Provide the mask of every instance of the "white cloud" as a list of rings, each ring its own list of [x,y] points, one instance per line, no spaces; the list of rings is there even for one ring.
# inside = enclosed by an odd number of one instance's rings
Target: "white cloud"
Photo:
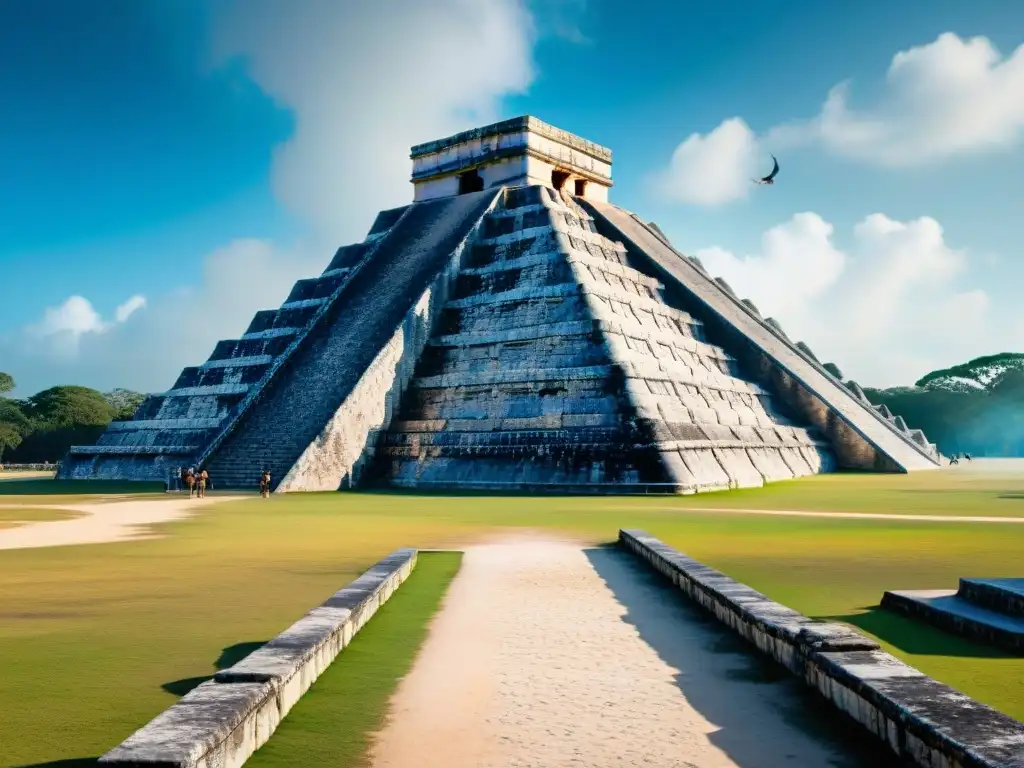
[[[785,308],[799,307],[833,285],[843,271],[847,256],[832,244],[833,226],[811,211],[794,215],[791,220],[774,227],[763,234],[761,253],[740,258],[719,247],[700,250],[696,254],[707,268],[724,277],[734,289],[749,291],[753,287],[759,294],[771,296],[775,311]]]
[[[73,337],[78,337],[87,333],[101,333],[106,330],[107,326],[88,300],[81,296],[75,295],[68,298],[64,303],[57,307],[49,307],[45,309],[43,319],[38,325],[29,327],[29,331],[34,335],[46,337],[64,334],[68,334]]]
[[[321,0],[293,4],[267,0],[233,1],[216,20],[215,55],[219,62],[241,55],[253,80],[268,94],[295,114],[295,134],[274,152],[273,187],[279,199],[302,216],[334,245],[361,239],[377,211],[411,202],[409,147],[500,118],[502,98],[524,91],[533,79],[532,48],[535,35],[532,18],[519,0],[379,0],[373,3],[349,3]]]
[[[115,318],[118,323],[123,323],[137,311],[146,306],[146,298],[141,295],[134,295],[122,304],[117,307],[115,311]]]
[[[668,167],[659,177],[659,190],[677,202],[705,205],[719,205],[746,197],[754,160],[771,151],[802,145],[818,145],[839,156],[886,167],[921,165],[973,152],[1006,150],[1024,139],[1024,44],[1004,58],[986,37],[964,39],[947,32],[931,43],[894,54],[878,100],[859,109],[851,106],[852,83],[843,81],[831,89],[817,117],[774,126],[759,136],[739,117],[728,118],[707,135],[693,134],[676,148]]]
[[[87,337],[96,337],[107,333],[126,320],[135,312],[146,305],[145,297],[137,294],[116,308],[114,321],[105,321],[89,300],[79,295],[72,295],[59,306],[45,308],[41,321],[25,327],[22,341],[25,348],[34,350],[38,354],[65,361],[73,361],[77,359],[82,345]]]
[[[693,133],[675,149],[668,168],[656,180],[656,185],[663,195],[677,202],[701,205],[717,205],[744,197],[749,189],[757,160],[758,150],[756,136],[741,118],[735,117],[724,121],[707,135]]]
[[[264,240],[241,239],[216,250],[206,257],[197,282],[147,299],[133,296],[116,310],[125,321],[104,322],[84,297],[73,297],[61,307],[73,306],[71,313],[48,309],[39,331],[0,338],[0,359],[19,383],[19,391],[30,393],[52,384],[72,382],[102,389],[124,387],[145,391],[161,391],[170,387],[183,367],[203,363],[219,339],[241,336],[256,310],[279,307],[297,279],[318,275],[326,266],[331,255],[298,247],[284,249]]]
[[[963,281],[971,262],[967,253],[947,245],[941,225],[929,216],[902,223],[879,213],[868,216],[854,227],[844,250],[835,243],[833,227],[815,213],[802,213],[764,233],[760,253],[739,257],[717,246],[695,252],[712,275],[724,277],[740,296],[750,298],[764,315],[777,318],[791,338],[807,342],[820,359],[837,363],[846,375],[872,387],[909,384],[930,370],[966,360],[988,350],[1019,347],[1012,318],[996,317],[987,294]]]
[[[839,84],[830,93],[820,113],[808,126],[809,135],[840,155],[888,166],[904,166],[921,164],[969,152],[1004,149],[1016,144],[1024,135],[1024,44],[1005,59],[986,37],[964,39],[947,32],[929,44],[896,53],[886,75],[884,94],[876,103],[861,110],[850,108],[850,84]]]

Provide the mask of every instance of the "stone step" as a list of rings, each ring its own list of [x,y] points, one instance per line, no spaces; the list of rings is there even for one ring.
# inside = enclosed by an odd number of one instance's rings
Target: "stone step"
[[[959,583],[958,596],[979,606],[1005,614],[1024,618],[1024,578],[999,578],[993,579],[961,578]]]
[[[71,446],[69,453],[76,456],[154,456],[160,455],[189,456],[197,450],[197,446],[191,445],[94,445],[90,446]]]
[[[958,595],[957,590],[897,590],[885,592],[881,602],[882,607],[929,623],[949,632],[983,643],[996,646],[1015,654],[1024,655],[1024,617],[1000,612],[976,604]]]

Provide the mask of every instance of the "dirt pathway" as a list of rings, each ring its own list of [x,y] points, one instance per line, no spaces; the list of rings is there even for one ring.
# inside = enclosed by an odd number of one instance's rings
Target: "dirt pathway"
[[[829,723],[806,722],[815,716],[796,680],[776,679],[717,624],[694,610],[630,556],[616,549],[584,548],[572,542],[536,539],[499,541],[470,547],[414,666],[393,697],[388,721],[371,751],[375,768],[416,765],[452,768],[536,768],[657,766],[669,768],[881,765],[850,754],[849,745],[837,741]]]
[[[154,537],[147,526],[185,518],[197,508],[235,498],[218,496],[200,500],[183,498],[121,501],[117,502],[101,501],[90,503],[72,503],[56,505],[29,505],[24,502],[7,506],[61,509],[82,512],[84,516],[71,519],[29,523],[15,528],[0,530],[0,550],[102,543]]]

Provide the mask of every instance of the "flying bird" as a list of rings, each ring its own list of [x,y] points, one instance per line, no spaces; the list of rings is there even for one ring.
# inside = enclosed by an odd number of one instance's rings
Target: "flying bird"
[[[772,171],[766,176],[759,179],[752,179],[753,183],[764,185],[774,185],[774,177],[779,173],[779,164],[776,158],[772,154],[773,163],[774,163]]]

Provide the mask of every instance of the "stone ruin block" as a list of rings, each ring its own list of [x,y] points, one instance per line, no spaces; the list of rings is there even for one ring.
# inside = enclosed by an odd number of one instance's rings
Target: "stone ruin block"
[[[795,346],[799,349],[806,355],[814,361],[819,362],[810,347],[806,343],[802,341],[798,341]]]

